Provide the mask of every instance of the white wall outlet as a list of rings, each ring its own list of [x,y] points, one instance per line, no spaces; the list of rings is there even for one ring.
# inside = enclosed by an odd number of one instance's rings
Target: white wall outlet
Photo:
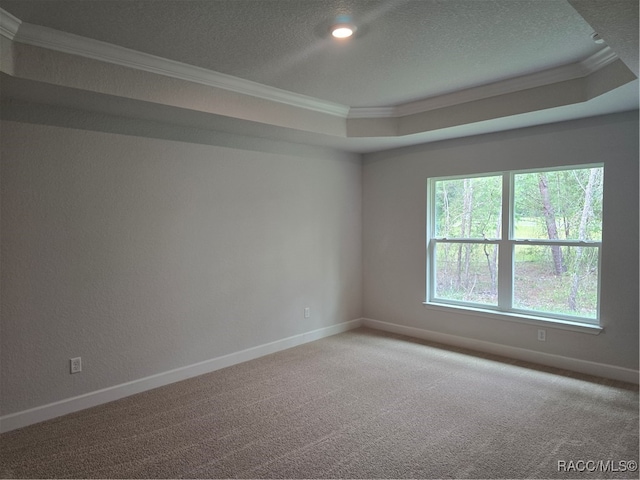
[[[311,308],[308,307],[304,308],[304,318],[310,318],[310,309]]]
[[[78,373],[82,371],[82,368],[81,357],[70,358],[70,372],[71,374]]]
[[[542,329],[539,329],[538,332],[538,341],[546,342],[546,330]]]

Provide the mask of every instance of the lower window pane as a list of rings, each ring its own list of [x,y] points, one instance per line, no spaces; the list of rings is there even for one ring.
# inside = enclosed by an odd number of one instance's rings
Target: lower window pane
[[[514,290],[513,303],[516,308],[548,313],[555,313],[593,319],[597,318],[598,272],[598,247],[538,246],[516,245],[515,249],[514,274]]]
[[[435,247],[435,270],[436,274],[435,297],[442,299],[477,303],[497,306],[497,275],[498,245],[494,244],[452,243],[438,242]]]

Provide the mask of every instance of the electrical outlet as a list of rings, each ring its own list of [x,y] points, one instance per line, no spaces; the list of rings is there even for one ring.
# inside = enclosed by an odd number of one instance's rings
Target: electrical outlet
[[[70,358],[70,372],[71,374],[78,373],[82,371],[82,368],[81,357]]]
[[[307,306],[304,310],[304,318],[310,318],[310,308],[308,307]]]
[[[539,329],[538,332],[538,341],[546,342],[546,330],[542,329]]]

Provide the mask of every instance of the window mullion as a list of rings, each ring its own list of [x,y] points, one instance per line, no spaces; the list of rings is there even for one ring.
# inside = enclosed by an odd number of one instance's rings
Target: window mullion
[[[502,218],[501,233],[501,239],[499,243],[498,282],[498,308],[501,310],[510,310],[512,306],[513,264],[513,258],[512,223],[511,219],[513,214],[514,203],[514,198],[512,185],[513,181],[513,175],[505,171],[502,176],[502,207],[501,214]]]

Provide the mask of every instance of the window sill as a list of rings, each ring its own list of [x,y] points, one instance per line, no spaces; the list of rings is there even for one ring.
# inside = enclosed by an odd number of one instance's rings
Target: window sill
[[[576,322],[560,319],[556,319],[516,313],[495,311],[478,308],[432,302],[423,302],[423,305],[432,309],[468,315],[477,316],[499,320],[534,325],[541,327],[552,328],[573,331],[595,335],[599,334],[604,330],[602,326],[576,321]]]

